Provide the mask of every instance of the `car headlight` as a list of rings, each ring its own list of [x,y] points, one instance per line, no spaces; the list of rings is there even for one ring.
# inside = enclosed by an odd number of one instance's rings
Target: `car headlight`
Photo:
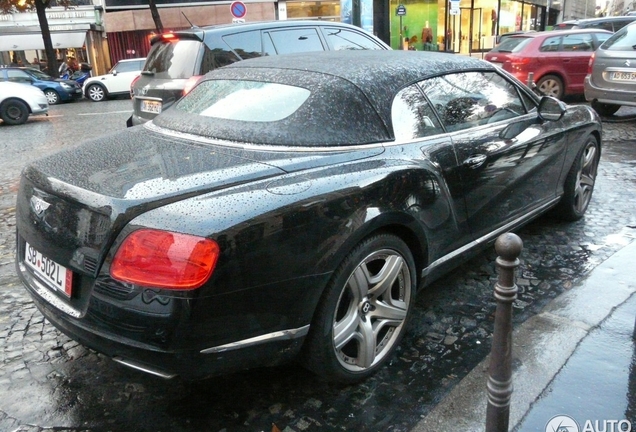
[[[74,87],[66,83],[60,83],[63,88],[67,90],[70,90]]]

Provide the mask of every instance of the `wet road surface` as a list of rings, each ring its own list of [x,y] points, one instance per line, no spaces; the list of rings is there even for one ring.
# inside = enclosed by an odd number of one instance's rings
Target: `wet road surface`
[[[68,339],[42,318],[20,285],[13,269],[14,229],[14,201],[20,167],[29,160],[64,147],[73,146],[90,137],[125,127],[124,123],[130,112],[130,100],[117,100],[96,104],[85,101],[51,108],[51,118],[33,119],[19,128],[0,127],[0,258],[0,430],[40,431],[44,430],[95,431],[271,431],[273,426],[282,431],[406,431],[413,427],[449,390],[489,352],[494,304],[491,291],[495,281],[494,250],[485,251],[430,287],[419,296],[407,334],[391,364],[363,383],[351,387],[323,383],[296,364],[252,370],[196,383],[163,380],[124,368]],[[517,282],[521,294],[515,304],[514,319],[517,324],[538,312],[548,301],[575,285],[586,273],[633,239],[636,232],[636,120],[606,123],[604,148],[595,193],[585,219],[568,225],[545,215],[516,233],[525,241]]]

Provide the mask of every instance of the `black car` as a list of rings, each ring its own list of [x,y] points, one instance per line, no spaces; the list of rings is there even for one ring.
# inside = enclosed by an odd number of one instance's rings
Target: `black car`
[[[131,84],[131,92],[133,99],[133,114],[127,121],[128,126],[138,125],[154,118],[157,114],[166,109],[191,89],[204,74],[213,69],[249,58],[301,52],[310,52],[334,50],[386,50],[390,48],[378,38],[360,28],[343,23],[324,21],[275,21],[267,22],[223,25],[172,32],[154,37],[151,41],[151,48],[140,76]]]
[[[34,68],[24,67],[2,67],[0,70],[0,81],[14,82],[19,83],[30,84],[42,90],[47,98],[49,105],[54,105],[63,102],[68,102],[81,99],[83,95],[81,86],[75,81],[66,79],[54,78],[39,70]]]
[[[22,173],[17,200],[17,271],[38,308],[60,331],[123,364],[164,377],[198,378],[249,367],[272,365],[296,358],[323,378],[347,382],[365,378],[387,363],[404,333],[418,289],[499,237],[551,209],[562,219],[575,220],[584,216],[592,195],[601,149],[601,123],[589,105],[568,106],[552,97],[541,98],[499,68],[479,59],[443,53],[398,51],[343,51],[256,58],[211,71],[190,93],[151,122],[98,139],[29,164]]]

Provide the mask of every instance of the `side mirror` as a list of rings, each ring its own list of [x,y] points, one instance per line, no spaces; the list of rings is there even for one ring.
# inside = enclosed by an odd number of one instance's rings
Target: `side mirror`
[[[113,70],[112,73],[113,76],[117,76],[117,70]]]
[[[538,109],[538,114],[541,119],[548,121],[559,121],[562,117],[566,110],[566,106],[564,103],[553,97],[547,96],[543,96],[540,101]]]

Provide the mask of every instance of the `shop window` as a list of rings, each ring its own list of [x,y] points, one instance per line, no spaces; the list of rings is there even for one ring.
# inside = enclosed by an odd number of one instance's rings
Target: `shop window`
[[[392,109],[392,121],[395,138],[398,141],[406,141],[432,135],[439,134],[444,132],[434,112],[426,99],[415,84],[405,89],[398,93],[393,102]]]

